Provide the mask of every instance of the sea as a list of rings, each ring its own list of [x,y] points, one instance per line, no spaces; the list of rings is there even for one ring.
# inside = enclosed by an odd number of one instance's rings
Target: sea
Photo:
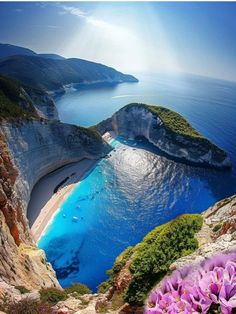
[[[60,118],[64,122],[85,126],[91,126],[109,117],[120,108],[129,103],[134,102],[162,105],[181,114],[202,134],[228,153],[233,165],[231,170],[222,171],[191,166],[169,159],[144,139],[130,140],[117,137],[110,143],[114,148],[109,157],[101,160],[92,168],[64,202],[38,243],[40,248],[44,249],[57,274],[59,281],[64,288],[78,282],[86,284],[95,292],[98,285],[108,277],[106,271],[111,268],[116,258],[126,247],[135,245],[150,231],[157,226],[167,222],[184,213],[200,213],[219,200],[236,193],[236,83],[192,75],[137,74],[138,83],[124,83],[116,85],[82,85],[77,89],[71,88],[64,94],[55,98]]]

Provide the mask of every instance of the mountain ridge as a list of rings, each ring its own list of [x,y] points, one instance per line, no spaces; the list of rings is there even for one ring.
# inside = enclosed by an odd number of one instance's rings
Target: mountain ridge
[[[66,59],[60,56],[53,54],[37,54],[34,52],[25,48],[17,47],[17,54],[10,53],[10,55],[2,54],[3,57],[0,60],[0,74],[7,76],[29,86],[53,92],[57,91],[64,92],[67,86],[82,84],[102,83],[115,84],[126,82],[138,82],[138,79],[131,75],[120,72],[111,67],[98,63],[77,58],[70,58]],[[21,54],[18,50],[23,51]],[[0,52],[1,50],[1,43],[0,45]]]

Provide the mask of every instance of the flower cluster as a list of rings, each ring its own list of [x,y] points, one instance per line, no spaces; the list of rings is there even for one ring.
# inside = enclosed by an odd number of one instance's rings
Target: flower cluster
[[[161,282],[160,288],[152,291],[149,297],[148,302],[145,308],[145,314],[162,314],[166,313],[170,314],[181,313],[193,313],[195,314],[200,313],[204,314],[209,313],[213,313],[232,314],[234,309],[236,309],[236,256],[235,252],[230,254],[222,254],[209,259],[197,266],[185,268],[176,271],[169,277]]]

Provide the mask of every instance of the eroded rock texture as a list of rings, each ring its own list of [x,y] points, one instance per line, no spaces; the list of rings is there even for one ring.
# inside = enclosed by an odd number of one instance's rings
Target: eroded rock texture
[[[191,163],[191,164],[209,166],[219,168],[230,167],[231,164],[229,158],[226,153],[219,148],[202,137],[196,138],[178,134],[167,128],[159,116],[149,109],[147,105],[140,106],[135,104],[126,106],[118,111],[110,118],[100,123],[95,128],[102,134],[108,131],[115,131],[115,134],[130,139],[134,139],[140,136],[144,137],[151,143],[169,156],[176,158],[180,161]]]

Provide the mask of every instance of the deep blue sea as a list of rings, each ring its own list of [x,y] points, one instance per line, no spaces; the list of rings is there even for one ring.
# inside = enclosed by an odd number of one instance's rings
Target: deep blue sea
[[[78,91],[71,90],[56,100],[61,120],[67,122],[87,126],[92,125],[108,117],[118,109],[130,102],[142,102],[154,104],[161,104],[182,114],[200,132],[228,152],[233,164],[233,169],[226,172],[194,167],[175,162],[164,157],[151,145],[145,142],[135,141],[125,141],[118,137],[111,143],[115,147],[110,158],[99,161],[82,182],[78,184],[69,197],[63,204],[46,232],[39,242],[39,246],[45,250],[48,258],[56,271],[60,283],[65,287],[76,282],[83,282],[95,291],[98,284],[106,278],[106,270],[111,267],[117,255],[129,245],[134,245],[142,239],[145,234],[156,226],[168,221],[183,213],[200,213],[218,200],[236,193],[236,84],[228,82],[193,76],[139,75],[140,83],[126,83],[114,86],[99,86],[81,87]],[[73,219],[74,215],[78,220]]]

